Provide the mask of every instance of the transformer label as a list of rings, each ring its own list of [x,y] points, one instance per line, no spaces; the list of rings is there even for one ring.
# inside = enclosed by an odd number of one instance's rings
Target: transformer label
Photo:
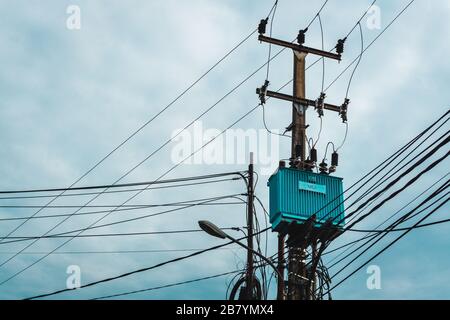
[[[299,181],[299,190],[303,190],[307,191],[314,192],[326,195],[326,185],[322,185],[318,184],[310,183],[303,181]]]

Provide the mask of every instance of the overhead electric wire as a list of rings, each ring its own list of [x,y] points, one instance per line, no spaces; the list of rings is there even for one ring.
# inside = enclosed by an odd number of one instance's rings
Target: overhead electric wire
[[[377,1],[378,0],[374,0],[368,8],[363,14],[357,22],[353,27],[348,33],[345,37],[344,39],[347,39],[350,35],[361,22],[370,10],[375,4]]]
[[[155,269],[173,263],[188,259],[189,258],[203,254],[203,253],[215,250],[219,248],[223,248],[235,242],[233,241],[229,241],[223,244],[214,246],[183,256],[158,263],[149,267],[142,268],[111,277],[95,281],[82,285],[76,289],[77,291],[84,288],[89,287],[103,283],[108,282],[143,272]],[[42,294],[27,298],[26,300],[30,300],[35,299],[42,298],[74,290],[75,289],[66,288],[64,289],[58,290],[50,293]],[[261,230],[259,233],[266,232],[271,228],[266,228],[268,229]],[[240,241],[246,239],[246,236],[235,240]]]
[[[407,159],[410,156],[445,124],[449,121],[448,114],[450,113],[450,109],[442,116],[400,149],[387,159],[380,164],[360,180],[364,179],[375,171],[377,171],[372,177],[351,194],[337,206],[332,209],[324,218],[325,218],[340,206],[340,204],[347,201],[373,179],[384,170],[388,168],[396,159],[414,145],[422,137],[444,118],[448,118],[441,124],[418,145],[398,162],[397,166]],[[393,177],[397,172],[396,170],[387,178],[390,172],[389,171],[380,178],[366,191],[347,207],[347,210],[357,204],[362,198],[366,196],[386,181]],[[386,187],[381,191],[367,200],[354,211],[346,216],[346,219],[359,213],[361,209],[374,199],[387,190],[392,187],[392,183],[387,189]],[[430,148],[443,138],[442,136],[432,143],[427,149]],[[424,161],[417,161],[416,166],[421,164]],[[428,154],[430,155],[437,151],[436,149]],[[331,220],[333,223],[338,216],[337,216]],[[406,175],[405,175],[395,178],[400,179]],[[409,169],[410,172],[413,168],[414,169],[412,165]],[[316,214],[320,212],[320,210],[316,212]],[[339,221],[338,224],[342,222],[344,221]],[[325,208],[325,205],[321,210]],[[349,189],[353,187],[352,185]],[[337,198],[333,200],[339,199]]]
[[[370,239],[337,261],[332,264],[329,268],[330,269],[337,265],[341,262],[345,260],[363,248],[371,242],[375,240],[375,244],[376,243],[383,238],[382,232],[374,233],[375,237],[367,237],[360,239],[363,240],[369,238]],[[404,221],[406,217],[412,214],[415,211],[419,208],[417,206],[415,209],[409,212],[384,229],[383,233],[392,231],[398,225]],[[448,193],[447,193],[423,209],[417,212],[417,214],[420,214],[427,210],[434,205],[443,199],[447,197],[447,199],[444,203],[448,201]],[[420,204],[423,205],[430,201],[439,194],[443,192],[443,190],[437,190],[439,191],[434,193],[424,201]],[[356,257],[358,258],[369,249],[365,249],[361,254]],[[412,227],[408,227],[405,229],[409,229]]]
[[[158,204],[133,204],[120,206],[126,208],[134,208],[139,209],[158,207],[180,206],[184,204],[194,202],[192,201],[182,201],[178,203]],[[40,208],[43,206],[33,205],[0,205],[0,208],[17,209],[25,209]],[[52,206],[47,207],[51,209],[73,208],[77,208],[82,207],[79,205],[56,205]],[[116,207],[119,205],[117,204],[106,205],[100,204],[98,205],[91,205],[83,207],[85,208],[109,208]],[[28,219],[28,217],[18,217],[20,218],[4,219],[0,218],[0,221],[11,220],[17,220]],[[215,203],[210,205],[237,204],[235,203],[241,204],[238,202],[233,202],[231,203]],[[72,214],[58,214],[51,217],[57,217],[68,216]],[[34,217],[29,218],[42,218],[42,216]]]
[[[265,66],[267,62],[258,68],[248,76],[216,102],[204,111],[196,118],[181,130],[177,132],[177,134],[168,140],[139,163],[133,167],[113,183],[114,184],[118,183],[150,158],[168,144],[175,138],[188,128],[194,123],[215,107],[227,97],[230,95],[258,72]],[[183,160],[177,164],[167,171],[157,179],[157,181],[165,176],[185,160]],[[46,232],[47,233],[52,231],[70,218],[70,216],[65,219],[61,221]],[[11,231],[8,236],[16,231],[25,224],[29,220],[25,220],[25,221]],[[280,50],[270,59],[272,60],[284,51],[284,48]],[[88,204],[104,193],[100,193],[85,204]],[[69,187],[71,187],[87,175],[92,169],[91,170]],[[50,205],[57,198],[53,198],[47,205]],[[38,211],[33,214],[35,215],[37,214],[44,209],[42,208]],[[130,198],[131,199],[143,191],[140,191]],[[107,214],[99,220],[101,220],[109,214]],[[0,239],[0,243],[4,240]],[[107,189],[103,190],[107,192]],[[23,250],[29,247],[25,247]],[[257,31],[255,30],[252,34]],[[78,211],[73,212],[77,213]],[[0,267],[3,265],[2,263]],[[149,187],[150,185],[146,186]],[[33,243],[29,244],[32,245]]]
[[[309,28],[315,20],[320,14],[328,2],[330,0],[325,0],[318,12],[316,14],[309,23],[306,28],[306,29],[310,29]]]
[[[393,154],[393,157],[395,154],[397,158],[400,155],[404,152],[416,142],[424,135],[443,119],[448,116],[449,111],[448,111],[430,126],[413,139],[403,147]],[[436,161],[426,169],[424,170],[428,170],[431,167],[435,165],[439,162],[442,161],[442,157],[440,160]],[[424,172],[420,172],[418,176],[420,176]],[[365,177],[372,173],[375,169],[368,174]],[[374,177],[379,173],[382,171],[380,171],[376,173]],[[387,158],[385,162],[391,159]],[[357,184],[354,184],[354,185],[349,188],[351,188]],[[448,119],[444,122],[445,124],[448,120]],[[378,169],[381,166],[377,166]],[[441,138],[436,141],[438,141],[442,138],[441,136]],[[416,177],[417,178],[413,178],[413,180],[418,178]],[[441,147],[439,146],[439,144],[437,148]],[[436,131],[432,133],[434,134]],[[427,139],[429,138],[428,136]],[[441,145],[442,147],[442,142]]]
[[[153,187],[145,189],[146,190],[152,190],[173,188],[177,188],[181,187],[202,185],[222,182],[229,181],[236,181],[242,178],[228,178],[226,179],[219,179],[211,181],[207,181],[190,183],[185,183],[172,185]],[[54,193],[49,195],[20,196],[4,197],[0,197],[0,200],[10,200],[25,199],[48,198],[55,197]],[[60,195],[59,197],[70,197],[90,195],[96,195],[101,192],[84,192],[82,193],[72,193]],[[108,194],[123,193],[145,190],[140,188],[135,188],[134,189],[114,190],[110,191],[106,191],[102,194]]]
[[[377,230],[357,229],[350,229],[349,231],[355,232],[359,232],[368,233],[368,232],[372,233],[377,233],[394,232],[410,230],[422,228],[441,224],[445,223],[450,222],[450,219],[445,219],[437,221],[436,221],[419,225],[415,226],[406,227],[396,228],[389,230]],[[447,200],[444,202],[448,202],[450,198],[447,197]]]
[[[403,233],[374,255],[360,266],[331,288],[327,291],[331,291],[348,279],[353,275],[360,270],[366,265],[372,261],[384,252],[414,229],[443,206],[443,205],[447,203],[447,201],[442,203],[437,207],[435,208],[411,227],[409,228]]]
[[[192,233],[205,232],[200,229],[185,229],[183,230],[171,230],[159,231],[139,232],[117,233],[112,233],[90,234],[83,234],[78,236],[78,238],[109,237],[124,237],[135,236],[158,235],[179,234],[188,233]],[[27,239],[44,238],[48,239],[49,238],[65,238],[72,237],[69,235],[49,235],[44,237],[36,236],[11,236],[7,239]],[[239,227],[230,227],[226,228],[221,228],[221,230],[231,230],[238,231]]]
[[[124,205],[120,208],[126,208],[121,211],[126,211],[161,207],[182,206],[187,204],[198,203],[200,206],[204,200],[218,199],[219,198],[224,199],[223,196],[216,196],[214,197],[186,200],[156,204],[134,204]],[[106,209],[101,211],[96,211],[80,212],[76,214],[61,214],[34,216],[17,216],[5,218],[0,218],[0,222],[4,221],[8,221],[28,219],[33,219],[52,218],[68,216],[72,215],[77,216],[88,215],[101,213],[108,212]],[[239,200],[241,202],[218,202],[210,203],[207,205],[221,205],[238,204],[242,203],[242,199],[237,197],[241,194],[234,194],[232,195],[225,196],[225,198],[230,198]],[[0,208],[14,208],[12,209],[40,208],[40,206],[34,205],[0,205]],[[99,204],[97,205],[92,205],[86,206],[83,208],[105,208],[118,207],[118,204],[110,205]],[[77,208],[82,207],[77,205],[57,205],[48,207],[51,209],[72,208]]]
[[[270,134],[275,135],[283,137],[291,138],[291,136],[285,134],[286,132],[282,134],[278,133],[272,131],[267,124],[265,116],[265,108],[264,104],[261,104],[262,112],[263,124],[266,130]],[[305,30],[307,30],[315,20],[318,16],[320,18],[320,14],[328,2],[330,0],[325,0],[320,9],[312,19]],[[269,43],[268,48],[268,59],[266,75],[266,81],[268,81],[270,68],[270,64],[271,50],[272,45],[273,44]],[[270,23],[269,36],[272,37],[273,23],[274,18],[278,3],[278,0],[276,1],[272,9],[273,13],[272,18]],[[325,68],[324,61],[323,64],[323,69],[322,90],[323,88]],[[308,66],[305,71],[317,63],[320,59],[320,58]],[[320,20],[320,24],[322,32],[322,48],[324,40],[323,35],[322,23]],[[292,82],[291,79],[288,84]],[[269,14],[268,18],[271,15]],[[320,132],[319,135],[320,137]]]
[[[65,255],[67,254],[72,255],[107,254],[130,254],[153,253],[160,253],[183,252],[190,252],[204,250],[200,248],[195,248],[191,249],[166,249],[132,250],[123,250],[93,251],[57,251],[50,254],[53,255],[61,255],[61,254]],[[37,255],[46,254],[49,252],[43,251],[36,251],[30,252],[22,252],[21,255]],[[238,247],[234,248],[220,248],[216,250],[241,250],[243,247]],[[3,254],[12,254],[15,252],[10,252],[0,251],[0,255]]]
[[[191,157],[204,148],[232,127],[241,121],[258,108],[261,104],[258,104],[243,115],[222,131],[217,135],[204,144],[199,148],[173,166],[156,180],[157,181],[172,171],[185,161]],[[27,266],[18,271],[8,278],[0,283],[1,285],[9,281],[20,274],[27,270],[47,257],[49,255],[45,255]],[[88,227],[81,229],[78,235],[85,231],[92,227],[115,210],[114,208],[113,210],[101,218],[92,223]],[[74,235],[74,237],[69,239],[54,249],[55,251],[62,247],[76,237],[77,235]],[[140,192],[129,198],[122,204],[125,204],[131,200],[143,191]],[[288,82],[279,89],[278,91],[282,90],[290,82]],[[27,247],[26,247],[17,253],[22,252],[30,246],[29,244]],[[18,255],[17,254],[14,256],[7,260],[9,261]],[[278,52],[278,54],[282,52],[284,48]],[[33,244],[34,242],[30,243]]]
[[[449,172],[448,174],[434,182],[432,185],[426,187],[424,191],[417,195],[411,200],[405,204],[399,209],[397,210],[391,215],[383,221],[374,228],[378,228],[390,220],[422,196],[430,190],[431,190],[444,179],[450,174]],[[325,252],[324,255],[329,254],[345,247],[351,246],[336,256],[327,263],[330,264],[336,260],[354,246],[355,244],[368,238],[372,238],[378,234],[370,234],[361,238],[329,251]]]
[[[208,74],[218,65],[223,61],[245,42],[256,33],[257,29],[254,30],[221,58],[217,62],[198,78],[181,93],[167,105],[155,115],[147,121],[136,130],[106,155],[87,171],[72,183],[69,188],[75,187],[74,186],[94,170],[108,158],[135,136],[152,122],[160,115],[168,109],[189,91]],[[59,196],[65,193],[65,191],[63,191],[47,203],[48,206],[55,201]],[[24,224],[21,224],[10,233],[11,234],[20,228]],[[35,213],[35,215],[39,213],[42,209],[41,209]],[[1,241],[4,239],[0,239],[0,243]]]
[[[317,16],[319,23],[321,34],[321,46],[322,52],[324,49],[324,34],[322,22],[320,15],[319,13]],[[321,91],[322,93],[324,89],[325,75],[325,57],[322,57],[322,78],[321,87]]]
[[[227,172],[214,174],[194,176],[184,177],[180,178],[151,181],[138,182],[118,184],[101,185],[85,186],[81,187],[61,188],[35,189],[13,190],[1,190],[0,194],[28,193],[39,193],[46,192],[65,191],[86,190],[110,188],[119,188],[139,186],[144,186],[150,184],[163,184],[190,181],[203,180],[217,178],[227,176],[232,176],[236,175],[240,176],[235,178],[222,180],[219,181],[236,180],[242,178],[245,171],[237,171],[233,172]]]
[[[269,15],[272,14],[272,18],[270,20],[270,26],[269,31],[270,37],[272,37],[273,25],[273,23],[277,8],[278,4],[278,0],[276,0],[273,6]],[[267,67],[266,72],[266,81],[268,81],[270,70],[271,51],[272,46],[269,42],[268,51]]]
[[[418,174],[411,179],[402,187],[394,192],[364,215],[347,227],[350,228],[357,223],[385,204],[387,202],[396,196],[410,186],[416,181],[424,174],[428,172],[436,166],[443,161],[449,156],[450,152],[448,152],[443,156],[434,161]],[[383,190],[386,190],[393,186],[409,173],[414,170],[417,166],[428,159],[433,155],[441,148],[446,145],[450,140],[450,138],[447,134],[447,138],[435,147],[423,157],[420,159],[412,166],[405,171],[398,177],[389,183]],[[348,218],[355,214],[356,210],[349,214]],[[370,198],[371,199],[377,195],[378,193]]]
[[[355,73],[361,61],[363,55],[364,49],[364,41],[362,28],[360,22],[358,22],[358,24],[360,32],[361,50],[358,61],[357,62],[354,69],[353,70],[350,77],[346,92],[345,99],[349,98],[348,97],[349,92],[351,84],[352,81]]]
[[[209,198],[199,203],[188,204],[182,207],[161,211],[132,218],[129,218],[99,225],[95,225],[91,224],[89,228],[76,229],[68,231],[53,234],[50,236],[56,236],[69,235],[70,240],[79,236],[83,232],[89,230],[97,229],[130,222],[138,221],[144,219],[178,211],[209,203],[211,202],[228,198],[236,197],[241,194],[237,194],[233,195],[211,198]],[[47,235],[36,237],[33,239],[22,239],[6,241],[0,243],[0,245],[31,240],[37,240],[45,238]],[[3,264],[9,261],[12,257],[2,263]],[[21,250],[22,253],[25,250]],[[67,240],[64,244],[68,242]]]
[[[187,284],[194,283],[206,280],[217,278],[228,275],[238,273],[243,271],[241,270],[236,270],[228,272],[213,275],[211,276],[203,277],[191,280],[183,281],[170,284],[153,287],[149,288],[124,292],[116,294],[108,295],[103,296],[92,299],[93,300],[99,300],[113,298],[135,294],[139,293],[152,291],[171,287]]]
[[[20,217],[0,218],[0,222],[20,220],[27,219],[43,219],[63,217],[69,216],[71,215],[76,217],[77,216],[93,215],[103,213],[109,212],[109,210],[98,210],[96,211],[92,211],[80,212],[74,215],[70,214],[57,214],[37,216],[32,217],[28,216],[24,217]],[[150,205],[145,207],[131,207],[118,209],[114,212],[128,212],[146,209],[156,207],[164,207],[166,206],[154,205]],[[200,202],[195,205],[202,206],[227,205],[240,204],[242,202],[218,202],[202,203]],[[167,206],[182,206],[185,204],[183,203],[179,204],[169,205]],[[10,238],[9,236],[5,236],[4,235],[5,239]],[[5,243],[7,242],[1,242],[0,245]],[[216,199],[216,197],[212,198],[207,199]],[[235,197],[230,197],[233,198]]]
[[[444,119],[447,118],[444,123],[443,123],[436,129],[417,146],[414,149],[414,150],[401,160],[400,163],[409,157],[414,151],[434,134],[449,120],[448,115],[450,111],[448,111],[434,122],[424,130],[412,139],[406,144],[401,148],[395,152],[390,156],[351,186],[342,193],[343,194],[347,192],[353,188],[376,171],[377,171],[373,176],[355,191],[343,201],[345,202],[350,198],[363,187],[386,168],[387,168],[387,164],[383,166],[386,162],[388,165],[392,163],[392,158],[396,159],[403,153],[407,151],[416,142],[440,122]],[[318,213],[338,198],[337,198],[332,201],[316,212],[316,214]],[[359,199],[355,201],[352,205],[361,200],[361,196]],[[430,144],[432,146],[437,142]],[[365,196],[368,194],[367,192],[363,195]],[[385,175],[380,179],[382,179],[387,175]],[[375,185],[381,181],[379,180]]]
[[[246,269],[239,269],[241,270],[236,270],[213,275],[214,276],[208,276],[186,281],[177,282],[170,284],[153,287],[149,288],[130,291],[120,293],[116,294],[108,295],[103,296],[92,299],[93,300],[98,300],[112,298],[140,293],[145,292],[157,290],[180,285],[192,283],[207,280],[224,276],[238,273],[235,277],[240,275],[238,274],[240,273],[244,273]],[[228,296],[228,294],[225,295]]]
[[[390,27],[409,7],[415,0],[411,0],[394,18],[394,19],[390,21],[388,25],[386,25],[383,29],[364,49],[348,66],[328,85],[324,91],[325,92],[339,80],[342,75],[356,62],[360,59],[360,56],[366,52]],[[356,24],[354,28],[356,28]]]
[[[445,183],[435,191],[418,205],[389,226],[385,230],[389,230],[394,228],[404,220],[404,219],[412,214],[421,207],[430,201],[449,187],[449,181]],[[364,251],[359,254],[343,267],[332,276],[331,279],[335,278],[339,274],[344,270],[365,253],[377,243],[385,237],[389,233],[378,233],[376,237],[372,238],[368,241],[367,241],[358,248],[351,253],[346,256],[348,257],[354,252],[356,252],[363,247],[376,238],[378,238],[374,243],[370,244],[368,248],[364,249]],[[449,194],[448,193],[443,197],[442,197],[427,207],[422,210],[423,211],[427,210],[438,202]],[[447,203],[448,199],[447,200],[439,205],[439,206],[432,210],[432,214],[436,211],[446,203]],[[415,224],[413,227],[409,227],[406,232],[409,232],[414,229],[419,224]],[[421,223],[424,220],[420,220]],[[343,259],[337,262],[337,263],[343,260]]]
[[[341,143],[336,149],[335,151],[338,152],[344,145],[346,141],[348,133],[348,122],[346,122],[348,121],[344,122],[344,124],[346,128],[345,127],[345,132],[344,137]]]

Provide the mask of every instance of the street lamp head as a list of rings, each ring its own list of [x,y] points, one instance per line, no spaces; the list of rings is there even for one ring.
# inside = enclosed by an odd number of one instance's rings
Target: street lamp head
[[[209,221],[201,220],[202,221],[198,221],[198,223],[201,229],[203,230],[207,233],[215,237],[217,237],[223,239],[227,238],[227,236],[225,232],[224,232],[218,227]]]

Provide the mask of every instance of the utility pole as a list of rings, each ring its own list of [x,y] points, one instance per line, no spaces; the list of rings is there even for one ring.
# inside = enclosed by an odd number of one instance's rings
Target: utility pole
[[[292,132],[290,166],[294,168],[305,170],[311,170],[314,166],[314,159],[307,159],[306,152],[307,139],[306,132],[307,127],[306,122],[306,111],[309,106],[313,106],[321,117],[325,109],[339,112],[343,117],[346,116],[346,104],[338,106],[325,103],[325,94],[322,92],[317,100],[311,100],[306,98],[305,72],[305,61],[308,54],[318,55],[324,58],[328,58],[340,61],[343,50],[344,40],[339,40],[336,49],[337,53],[328,52],[304,46],[306,30],[300,30],[297,39],[298,44],[264,36],[265,28],[259,27],[260,33],[258,38],[260,41],[292,49],[294,54],[293,73],[294,73],[293,86],[293,96],[267,90],[268,85],[268,81],[260,88],[256,89],[260,97],[261,103],[265,103],[266,96],[288,101],[292,103],[292,122],[287,129]],[[315,243],[310,243],[306,236],[300,241],[288,241],[289,245],[288,280],[288,287],[287,300],[303,300],[314,299],[312,294],[315,283],[315,274],[308,274],[306,267],[306,249],[312,245],[315,251]],[[284,269],[282,262],[284,259],[284,242],[285,234],[279,234],[278,247],[279,270],[283,275]],[[278,298],[284,290],[284,279],[280,279],[278,283]],[[309,223],[310,227],[314,227],[314,222],[312,219]],[[289,234],[289,238],[297,236],[296,234]]]
[[[247,267],[246,290],[246,299],[253,300],[253,287],[254,271],[253,266],[254,262],[253,257],[253,242],[254,230],[253,225],[254,203],[254,181],[253,177],[254,175],[253,152],[250,152],[250,160],[248,168],[247,191],[247,245],[251,250],[247,250]]]
[[[303,168],[306,160],[306,114],[307,106],[299,104],[294,102],[292,108],[292,128],[291,151],[290,165],[296,167]],[[306,277],[305,262],[305,248],[289,247],[288,286],[289,290],[288,295],[288,300],[306,300],[304,292],[303,284]],[[306,53],[294,51],[294,60],[293,96],[296,98],[305,98],[305,63]]]

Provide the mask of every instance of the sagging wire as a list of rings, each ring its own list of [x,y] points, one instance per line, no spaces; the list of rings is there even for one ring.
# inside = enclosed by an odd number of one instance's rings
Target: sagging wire
[[[348,133],[348,122],[344,122],[346,129],[345,127],[345,132],[344,137],[342,142],[339,146],[335,151],[336,152],[340,150],[342,148],[346,141]]]
[[[320,125],[318,134],[317,138],[312,147],[313,150],[320,139],[323,125],[322,117],[319,117],[320,121]]]
[[[360,22],[356,23],[359,27],[360,34],[361,50],[359,57],[354,69],[353,70],[348,83],[344,103],[341,107],[340,115],[341,115],[343,122],[345,125],[345,132],[343,140],[336,150],[336,152],[340,150],[344,145],[346,141],[348,133],[347,109],[350,102],[348,96],[351,84],[355,73],[361,61],[364,51],[364,39],[362,27]]]
[[[269,30],[270,37],[272,37],[273,23],[277,8],[278,4],[278,0],[276,0],[272,8],[269,13],[268,18],[272,12],[272,16],[270,20],[270,32]],[[269,75],[270,71],[270,67],[271,53],[272,46],[269,42],[268,55],[267,66],[266,75],[266,79],[264,79],[268,82]]]
[[[260,104],[262,108],[262,110],[263,124],[266,130],[269,134],[275,135],[288,138],[292,138],[291,137],[290,135],[286,135],[286,132],[282,134],[280,133],[274,132],[271,130],[269,128],[266,122],[265,115],[265,104]]]
[[[349,80],[348,86],[347,87],[345,99],[348,99],[348,95],[351,83],[355,73],[361,61],[364,51],[364,40],[362,28],[360,22],[358,22],[358,24],[360,32],[361,47],[361,51],[357,62],[354,69],[353,70]]]
[[[321,33],[321,40],[322,52],[324,49],[324,34],[322,22],[320,15],[319,13],[318,15],[317,15],[320,27]],[[321,91],[323,94],[324,90],[325,70],[325,59],[326,58],[322,57],[322,78]]]
[[[335,148],[334,143],[330,141],[331,142],[328,142],[325,149],[324,156],[321,163],[319,165],[319,171],[322,173],[327,173],[329,169],[328,168],[328,164],[324,161],[327,161],[327,157],[328,151],[329,146],[331,145],[333,149],[333,153],[337,152],[335,150]]]
[[[262,88],[263,91],[266,91],[270,83],[268,79],[269,79],[270,69],[271,54],[272,48],[272,46],[269,42],[268,51],[268,55],[266,72],[266,76],[264,84]],[[276,12],[278,4],[278,0],[276,0],[265,21],[264,22],[266,25],[271,14],[269,33],[270,37],[272,37],[274,17],[275,17]],[[290,138],[290,136],[286,136],[285,134],[276,133],[269,129],[265,117],[265,104],[261,103],[262,110],[263,124],[266,130],[269,134]],[[264,28],[265,30],[265,26],[264,24]],[[260,30],[260,34],[262,30]]]
[[[307,30],[312,24],[315,20],[320,14],[328,2],[330,0],[325,0],[318,12],[312,19],[309,23],[305,30]]]

